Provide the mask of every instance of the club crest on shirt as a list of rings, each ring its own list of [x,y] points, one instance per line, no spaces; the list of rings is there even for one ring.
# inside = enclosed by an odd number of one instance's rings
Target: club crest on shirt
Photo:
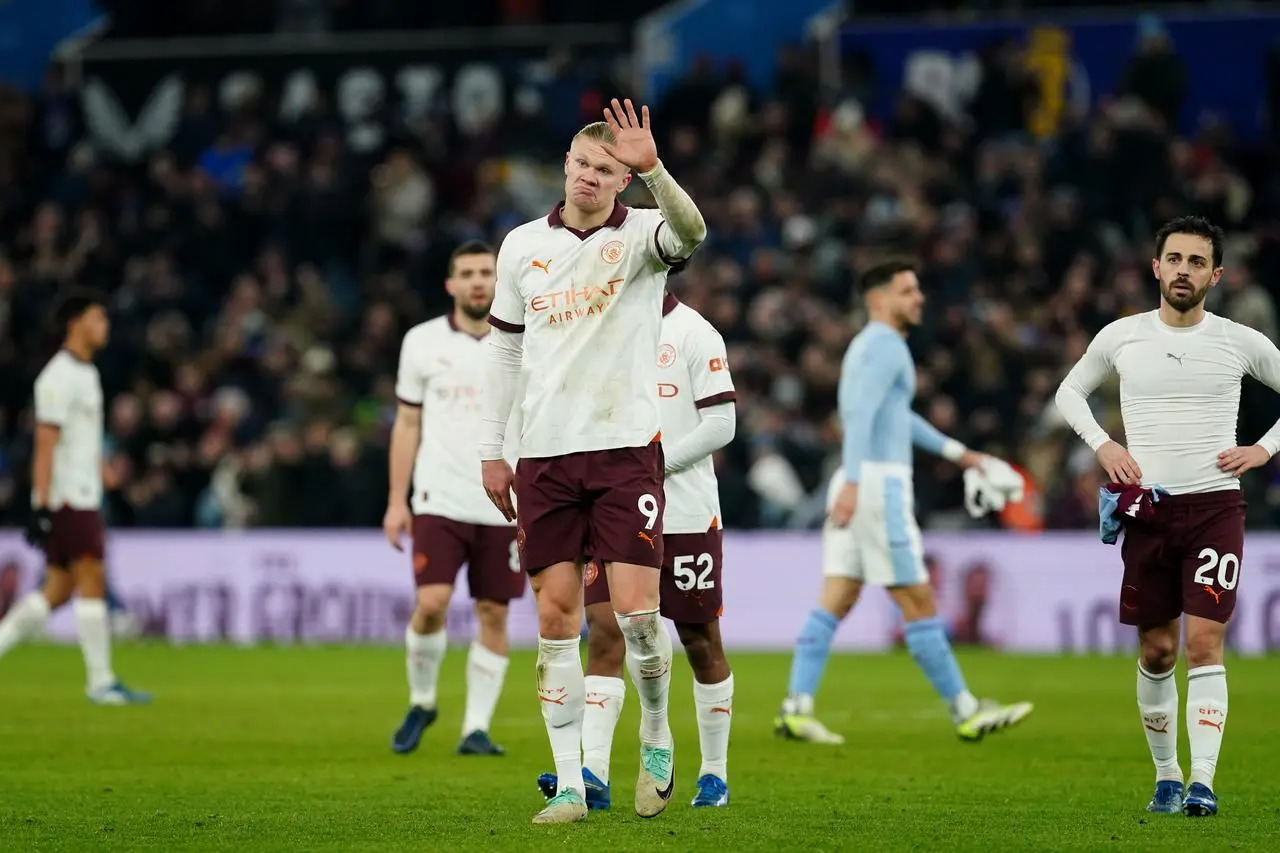
[[[662,368],[667,368],[674,364],[677,358],[677,351],[671,344],[662,344],[658,350],[657,361],[658,366]]]
[[[609,264],[617,264],[622,260],[625,254],[625,244],[619,240],[611,240],[602,246],[600,252],[600,256],[603,261]]]

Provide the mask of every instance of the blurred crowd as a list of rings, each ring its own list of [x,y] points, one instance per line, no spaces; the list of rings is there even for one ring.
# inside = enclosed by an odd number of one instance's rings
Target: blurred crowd
[[[666,0],[627,0],[621,3],[601,3],[594,0],[471,0],[465,3],[409,2],[402,0],[196,0],[179,4],[166,0],[96,0],[97,5],[112,16],[111,35],[123,38],[314,32],[397,31],[502,25],[628,23],[666,4]]]
[[[740,393],[738,438],[717,457],[725,522],[730,527],[814,527],[821,522],[826,479],[840,460],[835,398],[841,355],[864,320],[850,288],[857,269],[887,247],[914,253],[925,262],[926,319],[910,341],[919,366],[918,410],[947,433],[1021,465],[1034,486],[1027,504],[987,523],[1022,528],[1095,526],[1098,476],[1091,454],[1062,424],[1050,402],[1057,383],[1102,324],[1157,304],[1150,237],[1163,219],[1188,211],[1207,215],[1229,231],[1227,272],[1209,307],[1278,339],[1274,283],[1280,282],[1280,175],[1275,152],[1241,146],[1228,128],[1207,123],[1195,139],[1172,131],[1187,71],[1155,33],[1134,53],[1124,91],[1092,114],[1066,114],[1052,139],[1034,139],[1024,132],[1037,93],[1018,44],[997,44],[984,55],[982,84],[969,104],[949,115],[904,91],[890,121],[873,121],[863,110],[870,83],[851,62],[837,88],[819,86],[814,53],[797,47],[782,52],[773,89],[752,90],[738,70],[697,62],[652,110],[662,158],[706,214],[711,237],[671,287],[723,331]],[[99,361],[108,397],[111,525],[158,527],[377,525],[386,502],[386,442],[394,411],[393,377],[401,336],[412,325],[449,308],[441,283],[449,250],[473,236],[499,243],[506,230],[550,207],[567,127],[597,119],[601,96],[629,92],[616,62],[594,65],[555,54],[539,87],[561,119],[535,127],[521,114],[463,128],[445,109],[404,123],[387,109],[385,143],[356,149],[328,104],[283,121],[275,107],[248,96],[227,110],[209,91],[192,88],[170,146],[132,164],[118,162],[88,142],[74,82],[57,66],[35,98],[0,94],[0,523],[17,523],[27,507],[32,379],[56,344],[46,321],[53,294],[73,281],[110,293],[114,339]],[[948,464],[920,458],[916,492],[923,524],[935,528],[967,525],[960,478]],[[1251,383],[1245,387],[1241,437],[1259,436],[1280,414],[1276,395]],[[1280,519],[1280,480],[1274,467],[1248,481],[1254,524]],[[1120,436],[1116,388],[1099,396],[1099,419]],[[635,181],[626,201],[651,204]]]
[[[608,23],[627,24],[667,4],[667,0],[628,0],[607,4],[592,0],[472,0],[466,3],[407,3],[402,0],[194,0],[182,4],[165,0],[96,0],[96,5],[111,15],[110,36],[126,38],[271,33],[275,32],[386,31],[498,25]],[[1077,10],[1082,4],[1068,0],[859,0],[842,4],[848,15],[869,18],[932,15],[966,16],[1042,10]],[[1084,6],[1131,7],[1150,6],[1143,0],[1109,0]],[[1210,0],[1183,0],[1177,5],[1189,9],[1206,6]]]

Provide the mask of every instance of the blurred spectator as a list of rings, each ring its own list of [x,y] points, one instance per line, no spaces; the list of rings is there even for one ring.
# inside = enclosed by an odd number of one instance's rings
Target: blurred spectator
[[[1144,15],[1138,19],[1139,45],[1126,71],[1122,90],[1139,98],[1161,117],[1166,127],[1177,127],[1181,106],[1187,87],[1187,71],[1183,60],[1175,54],[1158,16]]]

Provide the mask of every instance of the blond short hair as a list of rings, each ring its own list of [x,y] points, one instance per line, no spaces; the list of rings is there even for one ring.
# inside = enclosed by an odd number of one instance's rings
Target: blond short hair
[[[606,121],[598,121],[586,125],[576,133],[574,139],[582,138],[591,141],[615,146],[617,142],[616,136]]]

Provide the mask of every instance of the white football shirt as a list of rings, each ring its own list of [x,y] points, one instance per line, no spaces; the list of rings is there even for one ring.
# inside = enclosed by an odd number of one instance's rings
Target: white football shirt
[[[1242,377],[1247,374],[1280,391],[1280,350],[1258,331],[1210,313],[1198,324],[1189,328],[1170,327],[1160,319],[1156,310],[1119,319],[1101,330],[1058,389],[1057,404],[1068,423],[1095,450],[1111,438],[1090,412],[1086,397],[1113,372],[1120,377],[1121,409],[1127,448],[1143,473],[1143,486],[1159,485],[1174,495],[1239,489],[1239,480],[1218,468],[1217,454],[1238,445],[1236,430]],[[1280,423],[1257,442],[1274,455],[1280,447]]]
[[[735,401],[736,395],[728,367],[725,344],[719,332],[695,310],[669,295],[664,302],[657,365],[663,444],[676,444],[700,425],[700,409]],[[666,502],[663,524],[663,534],[693,534],[721,527],[718,485],[712,457],[707,455],[689,467],[666,476],[664,489]]]
[[[48,509],[100,510],[103,498],[102,451],[104,433],[103,393],[98,370],[91,362],[83,361],[64,349],[53,356],[37,377],[34,387],[35,418],[37,423],[55,426],[61,430],[54,452],[48,502]]]
[[[497,289],[490,322],[501,331],[523,333],[521,377],[524,383],[523,430],[519,440],[520,456],[534,458],[647,445],[659,435],[661,421],[657,397],[653,394],[664,288],[669,266],[658,239],[664,220],[658,210],[633,209],[617,204],[604,226],[584,232],[564,226],[559,204],[550,215],[514,228],[504,240],[497,258]]]
[[[402,345],[396,383],[396,396],[401,403],[422,408],[421,433],[414,466],[411,508],[414,513],[436,515],[461,523],[500,526],[510,526],[487,496],[482,486],[479,444],[482,405],[481,391],[485,342],[456,327],[452,313],[420,324],[407,331]],[[506,458],[514,463],[514,430],[508,431]]]

